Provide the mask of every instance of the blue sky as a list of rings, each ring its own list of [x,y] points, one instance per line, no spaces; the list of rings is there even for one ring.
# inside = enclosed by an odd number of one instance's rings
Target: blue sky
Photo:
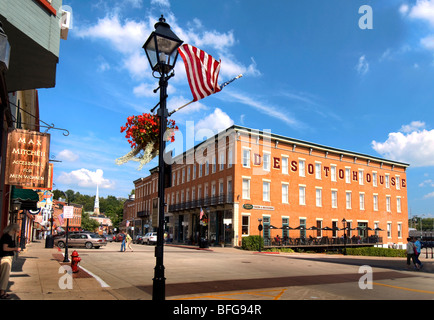
[[[41,119],[71,132],[66,138],[60,131],[51,130],[51,154],[61,163],[55,163],[54,180],[55,188],[76,190],[83,194],[94,195],[98,181],[100,195],[127,197],[134,187],[133,180],[148,175],[148,170],[157,165],[156,159],[139,171],[137,163],[131,162],[118,167],[114,161],[128,152],[130,147],[120,129],[127,117],[149,111],[159,101],[159,94],[151,93],[159,84],[153,77],[142,46],[162,13],[175,33],[186,43],[194,45],[223,61],[219,84],[241,73],[243,77],[217,93],[193,104],[172,116],[184,134],[187,122],[194,123],[195,132],[205,127],[216,132],[233,124],[259,129],[271,129],[272,133],[412,164],[407,172],[409,212],[434,217],[434,0],[272,0],[232,0],[210,1],[188,0],[143,0],[103,1],[63,0],[73,18],[68,40],[62,40],[55,88],[39,90]],[[169,81],[168,109],[173,110],[192,99],[183,64],[180,57],[175,70],[176,76]],[[358,10],[363,4],[372,7],[373,29],[361,29],[358,22],[365,15]]]

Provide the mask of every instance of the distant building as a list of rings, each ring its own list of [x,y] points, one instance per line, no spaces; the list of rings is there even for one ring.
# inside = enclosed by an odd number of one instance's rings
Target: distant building
[[[58,233],[62,231],[66,231],[67,221],[63,215],[63,208],[69,204],[65,201],[59,200],[53,200],[53,210],[54,208],[53,217],[53,233],[57,232]],[[70,204],[68,205],[73,206],[74,210],[73,211],[74,217],[69,220],[69,231],[81,231],[81,223],[83,206],[78,204]]]
[[[176,243],[197,243],[200,237],[206,237],[210,244],[239,246],[244,236],[259,235],[258,226],[260,222],[264,228],[262,235],[267,242],[274,236],[297,238],[312,237],[318,239],[325,237],[336,239],[343,236],[344,218],[348,237],[357,237],[363,239],[374,236],[385,246],[393,244],[405,244],[408,232],[407,185],[406,172],[407,164],[340,149],[334,148],[234,125],[174,158],[171,168],[170,186],[165,189],[166,215],[166,230]],[[135,218],[152,228],[156,228],[158,205],[158,168],[153,168],[149,176],[135,180]],[[327,226],[331,231],[323,230]]]

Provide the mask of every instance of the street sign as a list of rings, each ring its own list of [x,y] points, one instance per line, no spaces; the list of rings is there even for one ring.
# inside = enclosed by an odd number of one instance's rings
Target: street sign
[[[64,206],[63,209],[64,219],[72,219],[74,217],[73,212],[73,208],[75,207],[71,206]]]

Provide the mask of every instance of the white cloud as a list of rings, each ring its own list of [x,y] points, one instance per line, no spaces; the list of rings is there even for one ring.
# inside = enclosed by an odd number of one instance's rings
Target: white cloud
[[[137,48],[141,48],[149,35],[153,30],[153,24],[141,21],[139,22],[128,20],[122,23],[117,14],[112,15],[108,15],[102,19],[99,19],[97,23],[92,26],[75,28],[74,31],[77,36],[83,38],[88,38],[94,40],[102,40],[107,43],[123,55],[122,66],[128,70],[133,77],[138,78],[142,78],[147,74],[148,62],[145,54],[143,50],[137,50]]]
[[[406,133],[410,133],[410,132],[419,130],[425,128],[425,122],[419,121],[413,121],[408,125],[403,125],[399,131]]]
[[[411,8],[409,15],[411,18],[423,20],[427,22],[432,26],[434,27],[434,0],[417,0],[416,5]],[[401,6],[400,11],[402,12],[406,9]],[[408,12],[408,7],[407,10]]]
[[[408,125],[402,126],[401,130],[405,132],[395,132],[389,133],[388,138],[385,142],[381,143],[381,142],[372,141],[372,145],[373,149],[386,158],[392,160],[408,163],[412,166],[417,167],[434,166],[434,130],[427,131],[426,129],[420,130],[425,124],[419,121],[415,121]]]
[[[78,160],[79,156],[71,150],[66,149],[61,151],[60,151],[57,156],[57,160],[73,162]]]
[[[425,195],[424,196],[425,199],[430,198],[434,198],[434,192],[430,192],[432,193],[429,193]]]
[[[420,42],[422,46],[429,50],[434,50],[434,35],[430,35],[432,36],[428,36],[421,39]]]
[[[152,0],[151,3],[151,5],[159,5],[163,7],[170,7],[170,3],[169,0]]]
[[[216,108],[213,113],[208,115],[208,116],[203,119],[199,121],[195,127],[196,132],[202,129],[206,129],[211,130],[216,134],[221,131],[225,129],[226,129],[234,124],[234,121],[224,112],[219,108]]]
[[[76,170],[69,173],[62,172],[56,180],[60,183],[65,184],[73,186],[75,185],[81,187],[96,187],[98,184],[100,188],[107,189],[114,189],[114,182],[104,178],[103,175],[104,174],[103,170],[99,169],[95,171],[91,171],[87,169],[81,168],[83,169]]]
[[[293,127],[299,127],[303,125],[296,119],[289,117],[286,109],[284,112],[277,111],[282,109],[275,106],[269,105],[262,102],[257,99],[250,97],[252,96],[245,95],[239,92],[234,92],[229,89],[225,89],[225,93],[230,97],[234,99],[234,101],[252,107],[262,113],[282,121]]]
[[[356,69],[359,74],[361,75],[365,75],[369,70],[369,64],[366,59],[365,55],[362,55],[359,59],[357,66],[356,64]]]

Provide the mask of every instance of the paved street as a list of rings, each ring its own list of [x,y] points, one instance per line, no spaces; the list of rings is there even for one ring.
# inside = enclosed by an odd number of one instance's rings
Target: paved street
[[[195,250],[178,247],[166,246],[164,263],[166,270],[166,300],[206,300],[213,299],[269,300],[376,299],[412,299],[421,300],[434,298],[434,286],[433,259],[423,260],[425,264],[424,272],[407,271],[404,259],[396,258],[371,258],[345,257],[341,255],[307,254],[271,254],[247,252],[230,248],[211,248],[211,250]],[[89,250],[82,249],[78,250],[82,260],[81,266],[101,279],[100,283],[107,284],[115,295],[130,299],[152,299],[152,281],[155,263],[154,246],[140,245],[133,245],[134,252],[119,252],[120,243],[110,243],[106,248]],[[366,273],[358,268],[363,265],[372,266],[372,289],[360,289],[359,280]]]

